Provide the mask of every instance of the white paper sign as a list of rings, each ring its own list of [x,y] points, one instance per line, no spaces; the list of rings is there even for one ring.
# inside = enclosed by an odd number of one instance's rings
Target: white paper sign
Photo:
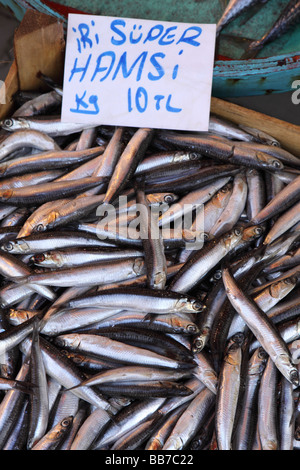
[[[69,122],[137,127],[164,128],[169,129],[207,131],[209,119],[216,31],[216,24],[194,24],[78,14],[70,14],[68,18],[68,26],[66,50],[62,108],[62,121]]]

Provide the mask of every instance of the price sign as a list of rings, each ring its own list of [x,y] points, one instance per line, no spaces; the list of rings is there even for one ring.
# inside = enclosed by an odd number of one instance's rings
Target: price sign
[[[137,127],[162,128],[184,130],[208,131],[216,33],[216,24],[193,24],[91,15],[69,14],[68,24],[63,91],[62,120],[69,122]]]

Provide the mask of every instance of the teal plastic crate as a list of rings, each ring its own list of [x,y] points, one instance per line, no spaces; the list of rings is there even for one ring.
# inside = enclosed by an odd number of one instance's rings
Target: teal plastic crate
[[[259,95],[292,91],[292,83],[296,80],[300,80],[300,25],[295,26],[286,34],[265,47],[254,60],[240,60],[248,41],[243,38],[254,39],[259,39],[270,27],[289,0],[269,0],[261,8],[252,10],[253,14],[246,12],[224,29],[224,34],[218,46],[214,68],[213,83],[213,95],[220,98]],[[216,23],[222,14],[226,3],[222,0],[125,0],[110,0],[109,2],[101,0],[89,1],[86,7],[80,0],[59,0],[55,2],[47,0],[0,0],[5,5],[11,9],[20,21],[28,7],[55,16],[66,24],[68,12],[78,11],[87,13],[121,17],[128,17],[150,19],[165,21],[176,21],[194,23]]]

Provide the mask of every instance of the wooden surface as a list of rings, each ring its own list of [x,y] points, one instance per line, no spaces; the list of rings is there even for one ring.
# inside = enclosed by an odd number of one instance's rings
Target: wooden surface
[[[4,119],[7,115],[9,115],[13,107],[12,96],[18,91],[19,87],[18,75],[16,62],[14,61],[5,80],[5,103],[0,105],[0,119]]]
[[[43,89],[42,81],[37,77],[37,73],[40,71],[51,78],[58,83],[62,82],[64,62],[64,55],[65,45],[63,27],[62,23],[51,16],[32,10],[27,11],[19,27],[16,31],[14,38],[14,47],[15,57],[17,64],[20,89],[23,91]]]
[[[271,135],[279,141],[285,149],[297,156],[300,157],[300,126],[295,125],[253,110],[251,110],[241,106],[218,98],[212,97],[211,104],[211,112],[229,120],[236,124],[242,124],[259,129]]]

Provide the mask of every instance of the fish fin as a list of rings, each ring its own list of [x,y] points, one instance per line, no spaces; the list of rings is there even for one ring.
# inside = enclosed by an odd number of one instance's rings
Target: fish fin
[[[58,392],[61,393],[59,394],[69,391],[73,391],[75,389],[80,387],[81,385],[81,383],[78,384],[69,388],[64,388]]]
[[[144,321],[149,321],[150,325],[154,320],[154,318],[155,318],[157,314],[155,314],[150,312],[146,314],[143,320]]]
[[[34,388],[38,386],[37,385],[33,383],[24,381],[20,381],[16,380],[14,382],[13,388],[16,390],[26,394],[32,395],[34,392]]]

